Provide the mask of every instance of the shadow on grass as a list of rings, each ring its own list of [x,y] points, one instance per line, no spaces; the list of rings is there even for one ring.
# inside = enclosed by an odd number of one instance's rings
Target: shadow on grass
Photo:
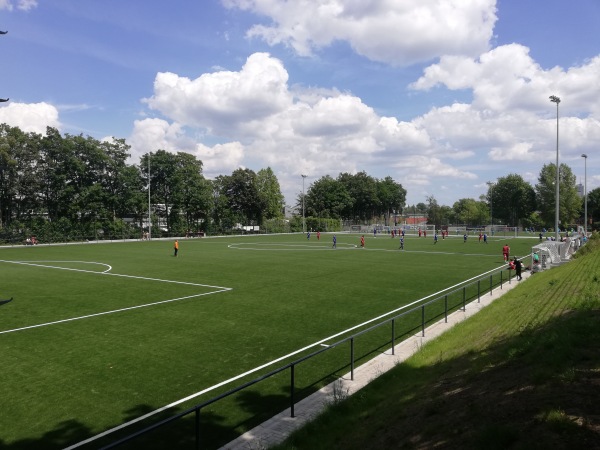
[[[598,406],[600,402],[600,310],[569,311],[551,320],[542,327],[524,329],[517,335],[494,344],[481,352],[470,352],[446,359],[442,353],[434,364],[421,366],[399,365],[344,402],[330,406],[326,414],[297,433],[278,449],[322,449],[337,448],[352,449],[411,448],[490,449],[600,449],[600,416]]]

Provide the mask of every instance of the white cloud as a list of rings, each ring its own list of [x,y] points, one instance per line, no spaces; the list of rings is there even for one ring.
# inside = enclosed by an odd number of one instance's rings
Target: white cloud
[[[425,187],[445,186],[449,195],[455,196],[461,184],[473,182],[469,190],[478,192],[488,170],[510,173],[515,171],[514,163],[533,173],[553,157],[555,118],[552,105],[548,100],[548,92],[583,98],[587,91],[596,92],[598,84],[593,77],[600,63],[598,58],[587,61],[584,65],[565,71],[559,68],[545,70],[532,60],[526,47],[515,44],[496,48],[475,58],[462,56],[444,57],[424,71],[423,76],[411,86],[417,93],[438,87],[472,91],[473,103],[458,102],[431,108],[428,112],[409,121],[379,115],[358,96],[327,87],[288,86],[288,74],[281,61],[264,53],[251,54],[239,71],[221,71],[203,75],[193,80],[173,74],[159,74],[156,78],[154,95],[147,102],[171,121],[156,119],[137,122],[131,142],[134,148],[156,149],[158,145],[170,151],[183,150],[196,154],[203,162],[207,174],[229,173],[239,167],[248,167],[255,170],[269,166],[279,174],[282,189],[295,189],[298,175],[305,173],[316,179],[322,176],[363,170],[375,177],[391,176],[403,184]],[[600,140],[600,125],[595,116],[597,103],[588,99],[579,101],[581,118],[566,116],[561,118],[561,158],[574,160],[591,142]],[[195,130],[203,134],[198,137],[185,137]],[[568,95],[563,93],[562,87],[571,89]],[[206,139],[217,142],[207,146]],[[287,191],[288,202],[292,192]]]
[[[0,123],[6,123],[11,126],[18,127],[25,132],[31,132],[43,134],[45,135],[46,127],[52,127],[60,129],[61,125],[59,118],[59,113],[56,107],[45,102],[30,104],[12,102],[0,108]]]
[[[154,85],[154,95],[146,101],[151,108],[158,110],[165,116],[182,124],[207,129],[213,134],[225,136],[233,135],[240,123],[263,119],[287,108],[291,102],[291,96],[287,88],[288,74],[280,61],[265,53],[255,53],[248,58],[240,72],[222,71],[204,74],[194,80],[171,73],[159,73],[156,77]]]
[[[37,0],[16,0],[17,9],[24,11],[28,11],[38,6]],[[14,2],[10,0],[0,0],[0,10],[5,10],[12,11],[14,8]]]
[[[134,127],[131,136],[126,140],[131,147],[131,157],[133,161],[137,162],[140,156],[149,152],[155,152],[158,150],[163,150],[171,152],[184,151],[193,151],[195,144],[185,134],[180,124],[176,123],[170,123],[164,120],[155,118],[134,121]]]
[[[197,158],[203,162],[203,172],[207,177],[212,178],[224,174],[229,174],[238,168],[243,166],[244,154],[245,149],[241,143],[237,142],[232,142],[224,144],[216,144],[212,148],[199,143],[196,147],[195,154]]]
[[[510,110],[523,111],[548,110],[549,95],[564,96],[563,100],[569,99],[567,103],[561,103],[561,108],[568,112],[577,110],[600,118],[600,106],[596,100],[600,95],[600,56],[596,56],[580,66],[564,70],[558,66],[546,71],[530,57],[528,47],[517,44],[512,44],[498,47],[481,55],[476,59],[463,56],[443,56],[438,64],[434,64],[425,69],[424,75],[409,87],[416,90],[429,90],[437,86],[444,86],[451,90],[468,89],[473,91],[473,107],[481,111],[488,110],[498,112]]]
[[[336,41],[346,41],[359,54],[372,60],[398,65],[408,65],[433,59],[442,55],[453,54],[476,56],[488,48],[496,18],[496,0],[405,0],[401,1],[379,0],[297,0],[293,1],[271,0],[221,0],[225,7],[247,10],[272,19],[272,25],[255,25],[248,32],[248,36],[261,38],[271,45],[283,44],[292,48],[301,56],[310,56],[313,51],[330,45]]]

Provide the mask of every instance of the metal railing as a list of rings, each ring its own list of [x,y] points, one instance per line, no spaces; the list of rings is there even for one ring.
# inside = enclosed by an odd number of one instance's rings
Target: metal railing
[[[446,323],[451,312],[461,310],[465,311],[467,304],[475,301],[480,302],[483,295],[492,294],[495,288],[502,288],[504,283],[511,283],[513,277],[506,264],[500,267],[472,279],[456,288],[448,288],[445,293],[361,330],[332,344],[326,346],[212,398],[104,446],[103,450],[113,449],[190,415],[194,414],[194,444],[196,449],[202,448],[202,439],[200,417],[203,409],[250,387],[281,373],[289,370],[289,399],[290,417],[295,417],[295,405],[300,399],[296,387],[296,368],[302,363],[336,348],[348,343],[350,347],[349,360],[346,366],[350,368],[350,379],[354,380],[355,365],[357,358],[355,354],[356,340],[360,337],[371,333],[375,330],[385,326],[390,326],[390,339],[383,343],[376,346],[371,352],[383,346],[391,346],[391,354],[395,355],[395,346],[402,336],[408,337],[416,332],[425,337],[426,326],[443,318]],[[415,322],[407,319],[410,314],[420,315],[420,319]],[[397,325],[402,319],[406,319],[403,327]],[[365,355],[357,359],[366,359]],[[311,391],[302,398],[310,395]],[[276,411],[273,416],[281,411]]]

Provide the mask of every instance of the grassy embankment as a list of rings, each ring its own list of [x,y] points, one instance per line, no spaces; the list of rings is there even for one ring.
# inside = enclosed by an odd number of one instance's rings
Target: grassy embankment
[[[572,262],[533,276],[473,318],[460,324],[438,339],[430,343],[409,360],[381,376],[355,395],[330,406],[324,414],[289,438],[279,449],[372,449],[393,448],[570,449],[600,449],[600,238],[596,235]]]

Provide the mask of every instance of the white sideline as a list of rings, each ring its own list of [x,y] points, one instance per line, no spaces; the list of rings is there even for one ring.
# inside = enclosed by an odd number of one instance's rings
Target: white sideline
[[[137,418],[112,428],[66,448],[63,450],[72,450],[130,426],[178,405],[240,379],[248,375],[252,374],[314,347],[320,346],[325,343],[331,340],[403,310],[436,296],[441,296],[443,293],[469,282],[483,277],[498,270],[498,267],[457,284],[427,296],[420,299],[362,323],[335,334],[283,356],[228,379],[157,409]]]

